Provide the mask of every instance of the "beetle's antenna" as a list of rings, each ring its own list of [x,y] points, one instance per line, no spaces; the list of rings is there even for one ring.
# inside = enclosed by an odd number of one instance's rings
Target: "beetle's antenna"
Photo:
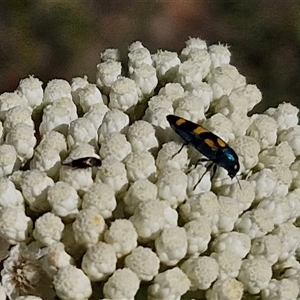
[[[235,176],[237,180],[239,186],[241,190],[242,190],[240,182],[237,176]]]

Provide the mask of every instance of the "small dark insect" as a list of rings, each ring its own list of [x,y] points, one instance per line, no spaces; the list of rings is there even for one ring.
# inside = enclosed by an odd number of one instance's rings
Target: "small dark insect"
[[[201,162],[209,162],[207,167],[207,171],[203,174],[197,183],[194,188],[199,184],[206,172],[208,172],[212,170],[211,175],[212,180],[216,172],[218,166],[222,167],[227,170],[228,174],[231,179],[235,177],[240,168],[238,157],[234,150],[224,141],[221,138],[197,124],[180,117],[173,115],[168,115],[167,119],[173,129],[185,142],[179,151],[175,155],[179,153],[185,145],[191,145],[202,154],[208,158],[202,158],[197,161],[195,167]]]
[[[93,167],[97,167],[101,166],[101,160],[95,157],[85,157],[81,158],[78,159],[74,160],[73,160],[69,162],[64,162],[63,165],[72,166],[70,167],[77,168],[84,168]]]

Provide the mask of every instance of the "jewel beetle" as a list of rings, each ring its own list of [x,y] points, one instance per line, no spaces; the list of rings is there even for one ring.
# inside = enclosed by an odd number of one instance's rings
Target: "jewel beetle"
[[[207,167],[207,171],[204,173],[195,186],[194,189],[202,179],[206,172],[208,172],[212,170],[211,175],[212,180],[216,172],[218,166],[223,168],[227,170],[228,174],[231,179],[235,177],[240,168],[239,161],[238,157],[236,153],[226,142],[216,135],[197,124],[183,118],[173,115],[168,115],[167,119],[171,127],[185,142],[182,147],[175,155],[180,152],[182,148],[186,145],[190,144],[198,151],[207,158],[202,158],[197,161],[195,167],[201,162],[209,162]]]

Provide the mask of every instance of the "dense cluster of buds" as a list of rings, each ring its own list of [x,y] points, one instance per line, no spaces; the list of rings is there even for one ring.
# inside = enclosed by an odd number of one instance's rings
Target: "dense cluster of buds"
[[[230,51],[222,44],[209,46],[202,40],[190,37],[181,53],[159,50],[153,55],[138,41],[129,46],[127,66],[122,65],[118,50],[110,48],[101,54],[101,62],[97,65],[96,84],[90,83],[86,76],[73,78],[71,83],[61,79],[53,79],[43,89],[41,80],[32,76],[21,80],[15,92],[0,94],[0,248],[1,272],[0,299],[21,300],[54,299],[58,297],[63,300],[106,299],[130,299],[169,300],[190,299],[262,299],[267,300],[298,299],[300,282],[300,230],[299,226],[300,206],[300,127],[298,123],[298,109],[290,104],[283,103],[260,114],[248,115],[254,106],[263,99],[257,87],[247,81],[230,62]],[[184,142],[172,129],[166,118],[170,113],[199,124],[220,137],[233,148],[239,157],[240,170],[236,178],[231,179],[224,168],[219,167],[212,182],[209,173],[195,186],[206,170],[205,164],[192,168],[202,155],[191,146],[181,148]],[[94,158],[96,163],[82,169],[72,162],[82,158]]]

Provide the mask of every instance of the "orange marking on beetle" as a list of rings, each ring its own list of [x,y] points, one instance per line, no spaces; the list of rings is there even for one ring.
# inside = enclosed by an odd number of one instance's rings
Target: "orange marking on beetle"
[[[221,147],[226,147],[227,145],[222,139],[218,137],[217,140],[218,145]]]
[[[207,130],[201,126],[199,126],[193,130],[193,132],[194,134],[199,135],[205,132],[207,132]]]
[[[211,148],[217,148],[216,145],[213,140],[209,139],[204,139],[204,142]]]
[[[180,118],[176,121],[176,125],[178,126],[180,126],[188,121],[184,120],[186,119],[181,118]]]

